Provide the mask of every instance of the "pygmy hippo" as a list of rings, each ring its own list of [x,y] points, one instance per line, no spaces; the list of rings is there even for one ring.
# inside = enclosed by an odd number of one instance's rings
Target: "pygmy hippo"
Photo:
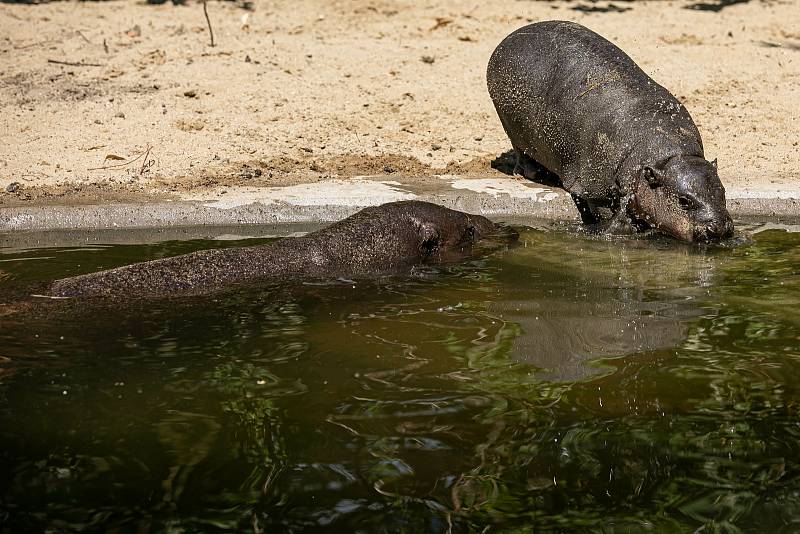
[[[60,297],[92,296],[105,297],[155,296],[206,293],[236,284],[266,280],[289,280],[299,278],[351,278],[408,272],[416,265],[457,261],[469,255],[478,239],[496,235],[511,239],[517,235],[512,230],[495,225],[486,218],[419,201],[401,201],[368,208],[326,228],[301,237],[284,239],[274,244],[248,247],[205,250],[179,256],[139,263],[104,271],[57,280],[49,288],[49,295]]]
[[[706,241],[729,237],[733,232],[733,223],[726,208],[724,188],[718,176],[716,163],[705,160],[700,134],[687,110],[671,93],[651,79],[619,48],[601,36],[578,24],[564,21],[545,21],[522,27],[505,38],[493,52],[487,70],[488,90],[517,157],[515,172],[535,181],[543,170],[557,175],[556,182],[572,195],[584,223],[607,221],[609,231],[654,227],[684,241]]]

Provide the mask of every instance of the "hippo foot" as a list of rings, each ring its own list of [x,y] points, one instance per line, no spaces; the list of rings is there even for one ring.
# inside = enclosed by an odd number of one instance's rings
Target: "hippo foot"
[[[618,208],[612,217],[608,221],[604,233],[611,235],[631,235],[637,233],[638,229],[629,215],[628,210],[629,204],[634,195],[628,194],[620,199]]]
[[[602,224],[604,234],[613,235],[632,235],[637,233],[637,228],[630,219],[625,216],[623,217],[616,217]]]

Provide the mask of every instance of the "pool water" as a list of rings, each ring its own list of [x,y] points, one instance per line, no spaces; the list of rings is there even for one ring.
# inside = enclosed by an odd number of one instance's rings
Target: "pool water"
[[[269,239],[233,241],[195,240],[142,244],[0,249],[0,530],[249,531],[437,532],[530,531],[725,531],[794,532],[800,523],[800,233],[751,224],[735,246],[688,246],[662,238],[608,239],[576,233],[570,225],[520,229],[520,246],[456,266],[426,269],[409,278],[261,285],[203,297],[99,304],[34,300],[19,308],[13,298],[28,284],[203,248],[255,244]]]

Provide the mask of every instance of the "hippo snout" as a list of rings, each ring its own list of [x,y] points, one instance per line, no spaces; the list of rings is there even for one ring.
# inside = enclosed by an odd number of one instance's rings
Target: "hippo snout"
[[[492,235],[496,233],[496,224],[484,217],[473,215],[468,218],[468,225],[472,228],[472,232],[476,240]]]
[[[734,227],[731,217],[726,212],[717,217],[706,222],[697,224],[694,228],[693,240],[699,242],[705,242],[729,238],[733,235]]]

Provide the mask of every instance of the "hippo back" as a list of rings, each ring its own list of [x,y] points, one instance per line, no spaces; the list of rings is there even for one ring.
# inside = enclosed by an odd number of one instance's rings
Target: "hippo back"
[[[630,159],[631,154],[645,153],[654,158],[666,158],[676,153],[704,156],[699,133],[688,112],[669,92],[650,78],[619,48],[601,36],[578,24],[561,21],[546,21],[525,26],[512,33],[501,42],[492,55],[487,70],[488,89],[503,125],[515,149],[535,160],[560,177],[565,189],[582,197],[598,199],[609,196],[638,170],[636,158]]]

